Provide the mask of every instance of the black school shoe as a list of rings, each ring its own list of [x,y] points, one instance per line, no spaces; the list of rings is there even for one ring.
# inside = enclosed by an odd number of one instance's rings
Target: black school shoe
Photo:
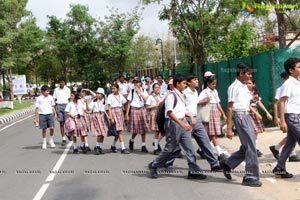
[[[259,180],[251,179],[245,179],[245,178],[244,176],[242,183],[242,185],[246,186],[255,187],[261,187],[262,185],[262,184]]]
[[[158,178],[157,168],[153,167],[152,164],[154,162],[150,162],[152,163],[149,163],[148,168],[150,171],[150,178],[156,179],[157,178]]]
[[[130,154],[130,152],[125,149],[122,149],[121,152],[121,154]]]
[[[65,146],[66,144],[66,140],[62,140],[62,144],[60,145]]]
[[[160,151],[157,149],[153,151],[154,156],[155,155],[159,155]]]
[[[65,136],[67,137],[69,141],[72,141],[73,140],[72,136],[68,135],[65,131]]]
[[[257,155],[258,157],[262,157],[263,155],[263,153],[259,150],[257,148],[256,152],[257,150]]]
[[[206,159],[206,157],[203,151],[199,149],[198,148],[197,152],[200,156],[201,159]]]
[[[162,150],[160,144],[158,144],[158,149],[157,149],[160,153]],[[153,141],[152,146],[155,146],[154,142]]]
[[[95,154],[97,155],[104,154],[102,150],[99,146],[96,146],[94,149]]]
[[[111,150],[113,153],[117,153],[118,152],[115,146],[111,146]]]
[[[293,156],[289,156],[289,162],[300,162],[300,157],[297,155],[291,155]]]
[[[231,173],[231,168],[224,162],[226,161],[223,161],[219,164],[221,165],[223,169],[223,173],[225,177],[229,180],[233,179],[232,178]]]
[[[146,147],[147,146],[142,146],[141,148],[141,152],[148,153],[149,152]]]
[[[293,176],[294,175],[287,172],[287,171],[282,169],[278,167],[276,167],[273,169],[273,173],[276,177],[277,178],[292,178]]]
[[[188,174],[188,179],[197,179],[202,180],[207,178],[207,176],[205,174],[204,175],[202,171],[194,171],[196,172],[189,171]]]
[[[129,141],[129,148],[132,152],[134,149],[134,141],[130,140]]]
[[[214,172],[219,172],[223,171],[223,169],[220,165],[216,165],[218,166],[211,167],[211,171]]]
[[[76,149],[73,149],[73,154],[78,154],[79,150],[78,152],[78,148],[74,148]]]
[[[273,146],[269,146],[269,148],[273,155],[276,159],[277,161],[279,158],[279,151],[275,149],[275,145],[271,145]]]

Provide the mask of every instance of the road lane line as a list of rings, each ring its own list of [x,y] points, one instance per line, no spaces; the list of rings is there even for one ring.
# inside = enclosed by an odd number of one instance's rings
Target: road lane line
[[[54,173],[50,173],[46,180],[46,182],[50,182],[53,181],[54,178],[57,173],[54,172],[57,172],[59,170],[62,164],[66,157],[69,150],[70,150],[70,146],[71,147],[73,142],[69,142],[66,147],[63,153],[60,157],[53,169],[50,171]]]
[[[67,155],[67,154],[71,147],[73,143],[74,142],[69,142],[66,147],[64,151],[60,157],[52,170],[50,170],[54,173],[50,173],[46,179],[45,182],[47,182],[43,184],[40,189],[37,193],[34,198],[34,200],[41,200],[43,196],[48,188],[51,182],[52,181],[53,181],[56,174],[58,174],[54,172],[57,172],[59,170],[63,163]]]
[[[33,199],[34,200],[38,200],[42,199],[42,198],[44,194],[48,188],[50,184],[51,183],[46,183],[45,185],[44,183],[38,192]]]
[[[1,129],[0,128],[0,132],[1,132],[6,129],[16,124],[25,120],[34,116],[35,115],[31,115],[27,117],[19,120],[10,124],[6,126]]]

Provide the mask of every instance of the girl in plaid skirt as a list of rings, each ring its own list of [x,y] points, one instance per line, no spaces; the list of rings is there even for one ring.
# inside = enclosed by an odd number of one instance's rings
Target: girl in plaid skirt
[[[145,107],[149,110],[150,110],[149,116],[150,118],[149,122],[150,128],[153,132],[154,130],[154,150],[153,154],[156,155],[158,155],[161,150],[161,148],[159,148],[159,140],[158,142],[159,135],[159,131],[158,126],[156,120],[158,109],[158,108],[161,104],[162,101],[163,103],[163,97],[160,93],[160,85],[157,83],[156,83],[152,85],[152,88],[153,94],[148,97],[146,104],[147,106]]]
[[[134,89],[130,91],[130,92],[127,98],[128,102],[126,113],[125,120],[129,120],[129,129],[132,134],[131,138],[129,142],[129,149],[132,150],[134,149],[134,139],[138,133],[139,135],[140,133],[142,140],[142,146],[141,151],[147,153],[148,151],[146,147],[146,133],[150,131],[150,129],[148,123],[147,124],[146,110],[144,106],[145,102],[146,102],[148,97],[148,93],[142,89],[142,84],[139,78],[135,77],[133,81],[134,85]],[[129,116],[129,110],[130,112],[130,119]]]
[[[267,119],[272,120],[272,115],[268,112],[263,104],[262,104],[260,96],[259,98],[259,93],[256,87],[255,86],[255,81],[251,79],[247,82],[247,86],[251,93],[253,97],[253,99],[257,99],[258,100],[254,102],[254,101],[251,102],[250,115],[254,126],[256,139],[256,147],[257,145],[258,137],[258,133],[263,133],[264,129],[262,121],[262,117],[259,113],[257,107],[259,106],[265,113],[267,117]],[[264,154],[259,150],[257,148],[257,156],[260,157]]]
[[[69,116],[69,120],[75,120],[70,123],[75,123],[75,130],[71,132],[67,133],[71,136],[73,136],[73,153],[78,153],[77,142],[77,137],[85,137],[87,136],[86,125],[84,120],[83,119],[83,115],[85,111],[87,108],[86,104],[79,103],[80,99],[80,97],[78,93],[73,91],[70,96],[70,101],[67,105],[65,109],[66,114]]]
[[[119,93],[119,85],[114,83],[111,87],[112,92],[113,93],[108,96],[107,102],[108,100],[108,114],[110,118],[111,122],[111,124],[115,124],[118,135],[119,136],[115,139],[119,139],[121,146],[121,152],[122,154],[126,154],[130,153],[126,150],[123,137],[123,131],[125,130],[125,126],[123,108],[127,101],[124,96]],[[118,140],[115,140],[112,146],[111,147],[112,152],[116,152],[116,148],[115,145],[117,141]]]
[[[86,107],[88,103],[88,102],[92,99],[86,96],[86,92],[90,92],[93,98],[94,97],[97,95],[95,93],[88,89],[81,88],[77,90],[80,96],[80,99],[78,100],[78,104],[83,104],[84,107]],[[90,131],[91,125],[91,119],[92,115],[86,112],[85,111],[81,119],[82,123],[83,124],[84,124],[85,131],[88,133]],[[81,143],[80,147],[83,153],[86,153],[87,151],[91,151],[91,150],[88,143],[87,136],[87,135],[81,137]]]
[[[92,110],[92,117],[90,123],[90,132],[93,136],[97,136],[97,140],[96,145],[94,149],[94,151],[96,155],[103,154],[102,149],[103,142],[104,140],[104,136],[107,136],[108,128],[108,123],[105,111],[105,93],[103,88],[98,88],[96,92],[96,99],[89,104],[89,110]]]
[[[204,82],[204,90],[199,94],[200,105],[204,105],[208,103],[211,104],[210,115],[210,119],[208,123],[202,123],[205,127],[210,140],[213,144],[217,152],[219,159],[221,159],[220,156],[224,155],[218,141],[218,135],[221,135],[221,121],[220,119],[222,115],[224,119],[226,122],[227,118],[220,104],[220,101],[217,90],[215,88],[217,83],[216,76],[210,72],[209,76],[206,76]],[[208,72],[204,73],[208,75]]]

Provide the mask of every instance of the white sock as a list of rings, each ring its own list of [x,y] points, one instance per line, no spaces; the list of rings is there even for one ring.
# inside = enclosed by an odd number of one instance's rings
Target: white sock
[[[158,148],[158,139],[154,139],[154,149],[157,150]]]
[[[255,140],[256,148],[258,145],[258,140]]]
[[[293,150],[290,155],[290,156],[294,156],[297,155],[295,151],[296,150]]]
[[[50,136],[49,142],[53,142],[53,136]]]
[[[115,148],[117,141],[114,140],[112,144],[113,148],[114,146]]]
[[[62,140],[66,140],[66,138],[64,137],[62,137]]]
[[[279,143],[275,145],[275,149],[278,150],[280,150],[281,146],[281,144]]]
[[[101,149],[101,144],[97,142],[96,143],[96,147],[100,147]]]
[[[121,142],[121,149],[124,150],[125,148],[124,142]]]
[[[142,146],[146,146],[146,142],[145,144],[143,141]]]
[[[221,150],[220,146],[215,146],[215,148],[217,152],[217,153],[219,157],[222,153],[222,148]]]
[[[46,138],[47,137],[43,138],[43,143],[46,143]]]
[[[73,145],[73,149],[77,149],[77,143],[74,143]]]
[[[83,144],[87,147],[90,145],[87,143]]]
[[[80,145],[82,148],[84,146],[84,142],[81,142]]]

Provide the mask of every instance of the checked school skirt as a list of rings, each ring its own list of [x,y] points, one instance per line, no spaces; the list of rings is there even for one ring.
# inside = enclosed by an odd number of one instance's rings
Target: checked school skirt
[[[119,131],[123,131],[125,130],[125,126],[124,117],[123,108],[121,107],[114,107],[116,108],[112,108],[112,115],[115,121],[116,125],[116,130]]]
[[[150,131],[150,128],[148,123],[147,122],[146,110],[144,107],[138,108],[132,107],[131,105],[130,118],[129,126],[129,130],[131,133],[140,134],[144,134]]]

